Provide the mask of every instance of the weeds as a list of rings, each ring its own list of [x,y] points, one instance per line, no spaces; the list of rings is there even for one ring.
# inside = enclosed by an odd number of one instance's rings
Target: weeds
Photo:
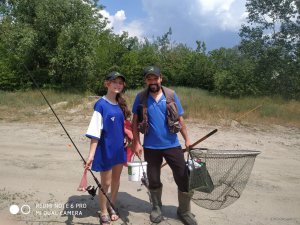
[[[174,87],[185,112],[184,117],[189,120],[197,120],[209,124],[217,124],[221,122],[236,120],[240,123],[269,124],[273,123],[281,125],[300,127],[300,102],[293,100],[287,101],[281,98],[259,97],[247,97],[238,99],[234,99],[213,95],[206,91],[200,89],[181,87]],[[38,91],[14,92],[6,92],[0,91],[0,120],[19,121],[34,119],[34,120],[43,119],[51,113],[43,98]],[[61,116],[83,116],[87,117],[86,121],[88,121],[92,111],[93,103],[98,99],[94,97],[92,99],[85,94],[56,92],[51,90],[45,90],[44,93],[52,106],[57,106],[56,111],[58,110]],[[132,107],[135,96],[141,90],[127,90],[125,96],[130,108]],[[63,102],[67,104],[58,104]]]

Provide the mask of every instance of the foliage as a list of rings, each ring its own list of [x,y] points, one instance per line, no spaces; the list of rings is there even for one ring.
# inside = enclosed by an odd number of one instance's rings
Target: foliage
[[[0,8],[0,89],[9,91],[34,88],[33,83],[27,73],[31,73],[40,86],[51,89],[89,91],[100,95],[106,91],[103,85],[104,77],[114,69],[126,75],[126,88],[140,88],[145,84],[142,74],[143,68],[149,65],[157,65],[162,69],[164,85],[193,87],[204,89],[216,94],[239,98],[244,96],[275,95],[296,99],[300,99],[300,30],[299,1],[291,0],[258,1],[254,0],[247,0],[246,7],[248,13],[247,22],[240,28],[241,44],[232,48],[221,48],[207,52],[205,42],[196,39],[196,48],[192,49],[184,44],[172,41],[172,29],[151,41],[145,37],[142,41],[136,37],[131,37],[128,33],[116,34],[107,28],[108,20],[101,15],[102,6],[95,0],[1,0]]]
[[[255,62],[255,75],[259,78],[260,82],[257,86],[262,94],[271,95],[278,94],[288,98],[299,98],[300,88],[299,46],[300,44],[300,33],[299,2],[292,0],[258,1],[252,0],[248,0],[246,6],[248,13],[248,24],[241,27],[240,34],[242,41],[240,47],[241,51]]]
[[[101,32],[106,23],[106,20],[100,20],[101,16],[96,16],[95,10],[88,4],[84,3],[80,0],[47,0],[43,1],[33,0],[9,0],[1,2],[1,19],[0,23],[1,31],[0,36],[1,50],[1,55],[7,56],[0,59],[5,66],[5,74],[14,74],[13,81],[11,87],[5,86],[5,89],[25,88],[31,85],[31,82],[26,74],[30,71],[40,85],[45,84],[52,87],[67,88],[73,88],[85,90],[89,79],[93,76],[94,52],[94,40],[97,33]]]
[[[246,57],[242,55],[240,51],[236,48],[230,49],[220,48],[222,49],[214,50],[209,53],[211,62],[212,62],[216,71],[214,75],[214,90],[216,93],[232,97],[238,97],[252,95],[258,95],[261,93],[257,90],[257,86],[260,82],[254,74],[254,66],[253,62]]]

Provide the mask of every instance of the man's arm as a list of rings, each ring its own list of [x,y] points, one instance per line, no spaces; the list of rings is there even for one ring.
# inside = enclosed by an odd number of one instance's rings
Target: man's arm
[[[185,145],[187,149],[188,149],[191,144],[189,138],[186,125],[185,124],[184,120],[182,116],[180,116],[179,119],[179,123],[180,123],[182,127],[180,131],[181,134],[185,141]]]
[[[141,157],[143,149],[142,145],[141,145],[139,133],[138,128],[138,118],[137,114],[134,114],[133,117],[132,125],[133,133],[133,150],[135,154],[139,157]]]

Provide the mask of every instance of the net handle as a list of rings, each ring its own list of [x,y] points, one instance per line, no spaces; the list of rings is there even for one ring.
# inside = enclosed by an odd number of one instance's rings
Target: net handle
[[[201,138],[197,141],[188,147],[189,148],[184,149],[184,153],[186,151],[188,151],[194,147],[198,144],[206,139],[217,132],[218,130],[219,129],[215,129],[203,137]]]
[[[215,129],[203,137],[199,139],[199,140],[195,142],[187,148],[183,149],[183,153],[184,152],[188,151],[189,153],[190,149],[191,149],[195,146],[209,137],[214,134],[219,130],[217,129]],[[166,165],[167,165],[166,161],[163,165],[162,163],[161,169],[162,168]]]

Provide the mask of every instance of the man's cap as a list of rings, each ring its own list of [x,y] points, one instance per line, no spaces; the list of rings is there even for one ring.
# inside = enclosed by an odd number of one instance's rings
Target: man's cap
[[[124,76],[118,72],[114,71],[110,72],[106,77],[105,80],[114,80],[119,77],[120,77],[125,81],[126,80]]]
[[[145,77],[151,74],[151,75],[160,76],[161,76],[161,73],[159,68],[155,66],[149,66],[145,68],[144,71],[144,77]]]

